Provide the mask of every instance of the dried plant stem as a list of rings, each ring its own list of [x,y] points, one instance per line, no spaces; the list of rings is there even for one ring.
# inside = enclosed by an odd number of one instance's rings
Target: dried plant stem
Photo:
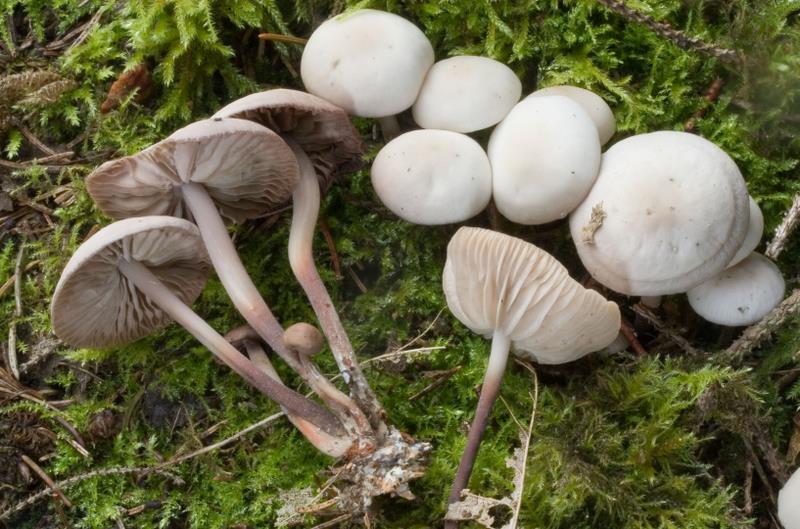
[[[717,78],[711,83],[704,96],[704,102],[702,106],[696,110],[690,119],[685,124],[684,128],[686,132],[694,132],[698,121],[704,116],[710,107],[719,98],[723,84],[722,78]]]
[[[637,356],[646,356],[647,352],[641,344],[638,339],[631,325],[623,318],[621,318],[620,327],[620,331],[631,345],[634,351]]]
[[[164,476],[179,484],[183,483],[183,480],[176,475],[169,472],[165,471],[158,467],[113,467],[111,468],[101,469],[82,474],[56,482],[41,491],[30,496],[24,500],[1,512],[0,513],[0,521],[8,520],[10,517],[43,499],[57,490],[62,490],[78,483],[97,477],[125,474],[148,474],[152,473]]]
[[[21,457],[24,463],[36,473],[40,478],[54,493],[67,508],[71,508],[72,504],[66,496],[44,470],[34,461],[28,456],[23,454]]]
[[[715,58],[726,63],[737,64],[741,61],[737,51],[708,43],[697,37],[692,37],[666,23],[657,21],[651,17],[629,7],[619,0],[596,0],[601,4],[626,19],[645,26],[661,37],[671,41],[679,47],[686,50],[693,50]]]
[[[787,319],[800,311],[800,289],[795,289],[790,296],[757,323],[747,328],[737,340],[726,350],[722,354],[722,362],[739,362],[747,354],[768,340],[772,335]]]
[[[535,369],[527,362],[520,362],[520,364],[532,374],[534,385],[534,390],[532,396],[533,401],[531,415],[527,429],[520,435],[523,440],[521,468],[519,475],[515,478],[515,489],[513,515],[508,527],[511,529],[517,529],[519,517],[521,511],[522,495],[526,473],[527,462],[533,430],[535,424],[538,405],[539,389],[538,375]]]
[[[783,250],[788,239],[796,227],[800,218],[800,192],[794,198],[792,204],[785,214],[779,226],[777,227],[773,238],[768,245],[764,255],[775,261]]]
[[[305,45],[308,41],[307,39],[295,36],[272,33],[262,33],[258,35],[259,40],[296,44],[301,45]]]
[[[651,309],[641,304],[636,304],[631,309],[648,323],[659,333],[665,336],[686,353],[693,356],[700,354],[700,351],[693,347],[687,339],[680,335],[678,331],[661,321]]]
[[[14,288],[15,303],[14,316],[15,320],[21,317],[22,313],[21,296],[22,271],[25,252],[25,246],[21,243],[16,259],[14,277],[15,277]],[[9,326],[9,332],[7,352],[7,363],[9,370],[16,379],[19,379],[20,374],[16,348],[17,337],[16,328],[16,321],[12,321]]]

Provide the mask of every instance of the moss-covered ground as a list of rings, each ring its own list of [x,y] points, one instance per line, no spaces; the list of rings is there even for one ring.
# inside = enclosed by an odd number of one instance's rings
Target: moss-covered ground
[[[224,438],[278,410],[214,361],[189,335],[174,326],[119,350],[74,350],[54,340],[49,323],[49,299],[66,259],[96,227],[108,223],[84,192],[83,179],[101,161],[136,151],[243,94],[273,86],[302,87],[297,75],[301,47],[257,40],[259,31],[306,36],[318,22],[347,7],[343,1],[259,0],[0,0],[0,286],[0,329],[3,344],[13,326],[24,385],[61,408],[60,412],[19,396],[19,387],[0,379],[0,512],[44,487],[20,462],[23,454],[35,459],[55,481],[108,467],[149,467]],[[775,527],[775,496],[800,446],[800,319],[790,317],[772,342],[733,362],[722,352],[738,333],[699,321],[680,295],[667,300],[658,314],[698,350],[692,355],[630,311],[633,300],[617,298],[648,353],[596,354],[568,366],[537,368],[540,389],[519,527],[545,529],[695,529]],[[716,142],[735,158],[765,215],[767,240],[800,187],[800,5],[790,0],[626,0],[630,8],[716,46],[737,50],[741,59],[727,63],[677,44],[594,0],[368,0],[351,4],[391,10],[414,20],[432,40],[439,58],[466,53],[492,56],[510,65],[522,77],[525,93],[539,86],[567,83],[594,89],[612,105],[619,126],[615,141],[635,133],[664,129],[683,130],[692,116],[696,132]],[[367,169],[342,177],[324,201],[324,217],[338,255],[334,255],[320,233],[315,243],[317,261],[362,361],[397,349],[428,329],[411,347],[428,349],[397,361],[371,364],[365,369],[393,424],[434,446],[427,474],[411,486],[418,499],[382,498],[371,523],[378,528],[440,527],[448,486],[461,451],[488,353],[488,341],[473,335],[447,313],[440,284],[446,242],[458,226],[419,227],[397,220],[375,199]],[[3,522],[8,528],[260,528],[276,526],[283,492],[320,485],[334,461],[317,453],[282,419],[217,450],[166,468],[183,482],[156,475],[121,474],[87,479],[64,490],[72,508],[49,496]],[[236,228],[236,241],[249,271],[283,322],[316,321],[289,269],[286,254],[288,211]],[[510,494],[512,473],[504,463],[519,442],[514,416],[524,421],[531,412],[532,379],[527,369],[511,366],[470,486],[473,491],[493,498]],[[501,221],[501,229],[533,241],[562,260],[578,279],[586,278],[563,223],[528,229]],[[242,324],[214,278],[195,307],[220,331]],[[107,113],[99,112],[114,79],[142,62],[152,76]],[[797,286],[800,234],[791,239],[778,261],[790,290]],[[368,147],[367,165],[381,145],[369,121],[356,121]],[[80,455],[58,416],[81,432],[90,455]],[[21,247],[25,249],[18,297],[11,282]],[[325,520],[308,516],[299,525],[311,528]],[[328,356],[320,360],[327,372],[336,370]],[[488,213],[469,224],[489,225]],[[705,96],[717,79],[718,95]]]

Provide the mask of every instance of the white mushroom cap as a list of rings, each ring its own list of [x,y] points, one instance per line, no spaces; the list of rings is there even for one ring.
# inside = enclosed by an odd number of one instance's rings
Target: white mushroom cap
[[[614,116],[608,104],[598,95],[588,90],[574,86],[564,85],[544,88],[536,91],[527,97],[550,96],[555,96],[555,95],[568,97],[582,106],[587,112],[596,125],[601,145],[607,143],[613,135],[616,129],[616,125]]]
[[[301,64],[301,75],[306,88],[309,92],[333,103],[351,114],[363,117],[382,117],[396,114],[410,107],[416,98],[426,74],[434,61],[433,48],[425,35],[410,22],[394,14],[370,9],[347,12],[326,21],[314,31],[304,49]]]
[[[492,126],[501,121],[520,99],[522,88],[520,80],[508,66],[490,58],[474,56],[457,56],[434,63],[428,72],[412,110],[414,119],[421,127],[429,129],[442,129],[465,133],[476,131]]]
[[[381,201],[394,213],[405,220],[416,224],[433,225],[460,222],[470,218],[484,209],[491,198],[492,184],[492,171],[486,153],[476,141],[465,135],[449,131],[428,129],[408,132],[394,139],[382,148],[375,159],[371,171],[372,184]]]
[[[753,253],[738,264],[723,271],[719,274],[695,287],[687,292],[688,300],[695,312],[708,321],[722,325],[733,326],[750,325],[760,320],[782,301],[785,291],[785,284],[780,271],[774,263],[760,254]]]
[[[749,208],[744,180],[733,160],[716,145],[696,135],[681,132],[664,131],[630,137],[615,144],[604,154],[600,173],[594,186],[582,204],[570,216],[570,229],[580,257],[585,267],[596,280],[615,291],[630,295],[653,296],[684,292],[723,270],[741,245],[749,223]]]
[[[561,96],[528,98],[517,104],[492,133],[488,147],[488,152],[493,174],[493,197],[500,213],[510,220],[522,224],[544,224],[567,216],[586,196],[597,176],[600,163],[600,145],[595,125],[583,108],[572,100]]]
[[[778,501],[778,516],[779,520],[785,529],[800,529],[800,470],[796,470],[792,475],[779,492]]]
[[[567,269],[548,253],[525,241],[498,232],[462,226],[449,242],[443,277],[443,289],[451,312],[474,332],[488,337],[499,331],[510,339],[517,355],[547,364],[565,363],[607,346],[616,339],[620,326],[620,314],[617,306],[595,291],[586,289],[568,275]]]
[[[758,205],[752,197],[749,197],[749,220],[748,229],[743,243],[727,267],[732,267],[747,257],[753,252],[760,242],[763,233],[764,225],[764,220],[763,215]]]

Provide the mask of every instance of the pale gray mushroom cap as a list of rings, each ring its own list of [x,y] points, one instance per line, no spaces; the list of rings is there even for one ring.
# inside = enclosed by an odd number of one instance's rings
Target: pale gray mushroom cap
[[[726,269],[710,279],[687,291],[688,300],[695,312],[707,320],[721,325],[734,326],[750,325],[760,320],[782,301],[785,291],[785,284],[781,272],[773,262],[758,253],[751,253],[748,257],[732,267]]]
[[[342,109],[319,97],[301,91],[286,89],[274,89],[248,95],[229,104],[215,113],[213,117],[234,118],[246,119],[260,124],[279,134],[291,137],[307,154],[313,165],[323,191],[327,190],[338,175],[360,168],[363,151],[361,141],[346,112]]]
[[[416,224],[433,225],[461,222],[477,214],[485,208],[491,198],[492,184],[492,171],[486,154],[481,146],[473,139],[462,134],[442,130],[424,129],[409,132],[397,137],[382,148],[374,160],[371,171],[372,184],[381,201],[394,213],[405,220]]]
[[[488,147],[488,152],[493,174],[493,198],[500,213],[511,221],[523,224],[543,224],[563,218],[579,205],[589,191],[598,173],[601,154],[597,131],[593,122],[583,108],[571,99],[561,96],[528,98],[518,103],[492,133]]]
[[[412,109],[414,121],[424,129],[441,129],[464,133],[480,130],[494,125],[501,121],[520,99],[522,88],[520,80],[508,66],[490,58],[475,56],[456,56],[435,63],[428,72]]]
[[[747,233],[741,246],[727,267],[734,266],[750,255],[756,248],[760,242],[763,233],[764,223],[763,215],[758,205],[753,198],[749,195],[749,221]]]
[[[601,145],[607,143],[611,138],[615,132],[616,126],[615,118],[608,104],[598,95],[588,90],[578,87],[566,85],[562,85],[544,88],[536,91],[527,97],[550,96],[563,96],[568,97],[581,105],[595,123]]]
[[[223,216],[234,222],[240,222],[260,215],[287,202],[299,177],[297,162],[291,150],[279,136],[267,128],[246,120],[230,118],[216,118],[199,121],[180,129],[164,140],[134,155],[104,163],[88,176],[86,181],[87,189],[101,210],[114,219],[150,215],[169,215],[184,218],[190,217],[181,195],[180,188],[183,183],[194,182],[204,186]]]
[[[584,266],[597,281],[615,291],[629,295],[654,296],[684,292],[722,271],[742,244],[748,227],[749,211],[747,192],[742,176],[733,160],[716,145],[696,135],[680,132],[662,131],[630,137],[615,144],[604,154],[600,173],[590,193],[570,217],[571,234]]]
[[[51,306],[51,315],[53,328],[58,337],[76,347],[102,348],[120,346],[145,336],[169,323],[171,318],[136,289],[119,270],[117,264],[120,258],[139,261],[147,267],[184,303],[190,306],[201,293],[211,269],[210,262],[195,225],[185,220],[164,216],[146,216],[118,221],[100,230],[79,247],[66,266],[56,287]]]
[[[363,9],[345,13],[324,22],[314,31],[304,49],[301,64],[301,74],[305,87],[309,92],[329,101],[353,115],[373,118],[394,115],[412,106],[418,94],[426,73],[434,61],[433,49],[427,37],[412,23],[394,14],[370,9]]]
[[[800,470],[796,470],[783,486],[778,495],[778,516],[779,520],[785,529],[800,529]]]
[[[474,332],[490,338],[497,329],[510,338],[513,350],[520,356],[546,364],[565,363],[607,346],[616,339],[620,326],[619,308],[595,291],[586,289],[570,277],[566,269],[548,253],[527,242],[501,233],[475,228],[461,227],[450,241],[443,276],[443,288],[451,313]]]

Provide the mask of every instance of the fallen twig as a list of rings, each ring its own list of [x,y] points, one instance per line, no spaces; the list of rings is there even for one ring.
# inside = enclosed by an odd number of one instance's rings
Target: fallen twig
[[[301,45],[305,45],[309,40],[304,38],[288,35],[279,34],[273,33],[262,33],[258,35],[259,40],[296,44]]]
[[[694,132],[698,121],[705,115],[709,108],[719,97],[723,84],[722,78],[716,78],[708,88],[704,96],[704,104],[694,112],[694,113],[686,123],[684,127],[686,132]]]
[[[15,514],[34,504],[58,490],[62,490],[81,482],[97,477],[103,477],[112,475],[127,474],[157,474],[168,478],[178,484],[182,484],[183,480],[178,476],[174,474],[157,467],[113,467],[111,468],[101,469],[82,474],[56,482],[39,492],[32,495],[0,513],[0,521],[6,520]]]
[[[620,331],[626,338],[633,348],[637,356],[646,356],[647,352],[638,340],[634,331],[630,324],[623,318],[621,318],[620,323]]]
[[[686,353],[693,356],[701,354],[700,351],[693,347],[687,339],[680,335],[677,330],[661,321],[652,310],[640,303],[633,305],[632,310],[646,321],[659,333],[666,337]]]
[[[341,261],[337,251],[333,237],[328,224],[324,217],[320,217],[319,221],[318,221],[320,229],[323,235],[329,250],[335,274],[337,279],[341,279],[342,277]]]
[[[14,319],[9,325],[9,332],[7,352],[7,364],[12,375],[18,380],[20,375],[16,347],[17,338],[16,327],[16,320],[20,318],[22,314],[21,296],[22,270],[22,264],[24,260],[25,250],[25,245],[21,244],[16,258],[14,275],[15,279],[14,286],[15,305],[14,314]]]
[[[45,483],[67,508],[71,508],[72,504],[66,496],[44,470],[34,461],[28,456],[23,454],[21,457],[24,463],[40,477]]]
[[[721,47],[714,44],[708,43],[697,37],[692,37],[664,22],[658,22],[653,18],[634,9],[617,0],[596,0],[601,4],[628,20],[643,25],[658,35],[672,42],[679,47],[686,50],[693,50],[713,57],[727,63],[737,64],[741,61],[738,53],[734,50]]]
[[[10,289],[15,286],[16,282],[16,274],[14,274],[2,285],[0,285],[0,298]],[[27,272],[37,267],[41,264],[42,261],[36,260],[30,262],[25,266],[24,271]]]
[[[800,218],[800,192],[794,198],[792,204],[785,214],[781,222],[775,231],[773,238],[768,245],[764,255],[771,259],[776,260],[783,250],[788,239],[796,227]]]
[[[781,326],[788,318],[800,312],[800,289],[795,289],[790,296],[757,323],[747,328],[737,340],[726,350],[721,353],[722,361],[726,363],[741,361],[744,356],[767,341]]]

